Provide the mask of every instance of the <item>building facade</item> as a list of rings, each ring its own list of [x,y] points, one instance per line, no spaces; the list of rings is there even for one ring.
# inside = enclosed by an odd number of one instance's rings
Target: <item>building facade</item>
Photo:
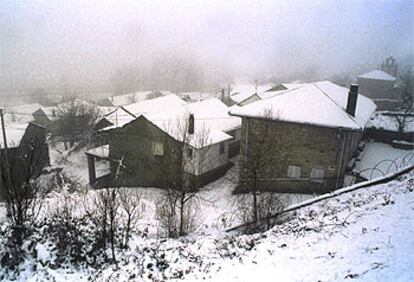
[[[347,164],[356,151],[362,138],[365,127],[376,108],[374,102],[359,94],[357,86],[351,86],[351,91],[327,81],[307,84],[288,92],[231,111],[231,114],[242,117],[240,160],[240,188],[247,191],[252,184],[252,180],[259,190],[265,190],[286,193],[322,193],[342,187]]]

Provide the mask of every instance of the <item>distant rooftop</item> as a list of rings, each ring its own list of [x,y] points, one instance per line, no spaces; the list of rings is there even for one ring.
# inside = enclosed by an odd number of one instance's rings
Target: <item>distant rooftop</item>
[[[128,123],[134,120],[139,116],[146,113],[162,111],[170,110],[181,106],[187,104],[187,103],[175,94],[171,94],[159,97],[142,101],[140,102],[131,104],[120,108],[103,117],[114,125],[105,129],[110,129],[123,126]]]
[[[378,80],[394,81],[397,79],[383,71],[379,70],[374,70],[372,71],[361,75],[357,77],[360,78],[362,78]]]
[[[175,139],[179,141],[182,135],[179,129],[179,122],[184,121],[185,123],[190,113],[194,115],[194,128],[195,132],[194,135],[195,139],[199,138],[203,133],[208,133],[207,142],[204,146],[213,144],[234,138],[226,133],[241,126],[241,119],[238,117],[230,116],[228,113],[230,108],[226,106],[223,102],[216,98],[212,98],[205,100],[186,104],[173,110],[144,114],[144,117]],[[190,145],[196,147],[200,147],[195,140],[190,140]]]

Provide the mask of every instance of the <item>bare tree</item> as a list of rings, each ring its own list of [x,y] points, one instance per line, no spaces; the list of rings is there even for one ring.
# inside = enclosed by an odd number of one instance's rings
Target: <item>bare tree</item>
[[[101,115],[100,111],[97,106],[89,102],[82,100],[76,95],[72,95],[70,96],[65,96],[62,103],[57,106],[58,122],[57,130],[56,134],[64,137],[65,148],[67,149],[67,141],[69,141],[71,147],[74,145],[75,140],[80,140],[86,142],[90,140],[94,133],[93,129],[96,122]]]
[[[146,98],[148,99],[152,99],[157,98],[163,96],[162,92],[158,91],[153,91],[147,95]]]
[[[194,132],[194,121],[192,116],[180,119],[173,124],[168,125],[178,141],[167,138],[164,143],[165,145],[165,154],[161,161],[161,173],[164,180],[165,178],[164,189],[157,205],[157,210],[158,216],[162,225],[167,231],[169,237],[175,237],[184,236],[195,227],[195,205],[197,204],[199,192],[202,185],[202,180],[200,176],[203,172],[208,160],[207,155],[209,150],[208,141],[209,131],[204,127],[200,128],[197,132]]]
[[[88,195],[84,200],[84,207],[86,216],[93,222],[97,229],[96,243],[98,247],[103,249],[105,254],[109,241],[109,246],[111,249],[111,260],[113,263],[117,263],[116,257],[117,235],[119,219],[118,212],[120,206],[118,198],[119,198],[118,190],[115,188],[105,188],[98,191],[94,194]],[[107,259],[106,254],[104,259]]]
[[[35,179],[40,175],[42,167],[48,162],[48,149],[44,139],[36,138],[29,141],[22,141],[19,147],[8,150],[8,160],[1,159],[0,166],[0,198],[5,202],[9,219],[16,234],[15,235],[18,243],[21,243],[25,232],[33,225],[39,214],[42,206],[46,191]]]
[[[145,206],[142,202],[142,194],[134,189],[126,188],[119,190],[119,199],[121,208],[125,215],[121,219],[124,227],[124,231],[122,247],[127,249],[130,236],[133,231],[137,221],[141,218],[143,213],[145,210]]]
[[[135,93],[133,93],[129,95],[128,98],[128,102],[129,104],[136,103],[137,101]]]
[[[239,216],[244,223],[250,222],[254,222],[256,226],[260,224],[262,220],[268,216],[269,212],[278,211],[283,207],[282,202],[276,194],[270,192],[263,194],[263,192],[269,188],[266,180],[263,179],[273,162],[269,157],[269,152],[275,152],[273,141],[274,138],[278,138],[278,142],[282,142],[283,136],[272,134],[271,129],[275,117],[272,110],[266,109],[260,119],[261,120],[255,123],[254,134],[252,134],[250,126],[245,126],[246,133],[249,137],[247,146],[242,150],[239,164],[240,174],[240,180],[239,180],[241,191],[248,195],[239,196],[237,201]],[[279,157],[283,158],[283,152],[281,152]]]
[[[414,121],[413,102],[413,90],[414,84],[413,86],[414,77],[410,70],[407,70],[400,75],[401,86],[400,89],[400,94],[402,101],[402,112],[394,115],[394,118],[399,134],[401,134],[405,132],[407,124]]]

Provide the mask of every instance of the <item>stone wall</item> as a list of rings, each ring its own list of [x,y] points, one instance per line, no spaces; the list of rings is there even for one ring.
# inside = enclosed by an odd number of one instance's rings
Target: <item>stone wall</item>
[[[303,193],[319,193],[333,190],[341,186],[346,164],[353,155],[362,136],[362,132],[356,132],[341,130],[334,128],[319,127],[310,125],[271,121],[249,118],[243,118],[242,125],[240,154],[242,162],[248,163],[250,154],[255,157],[259,154],[263,154],[265,168],[260,174],[260,189],[282,192]],[[296,166],[301,168],[300,177],[296,179],[288,177],[288,166]],[[320,183],[311,178],[311,168],[324,170],[324,176]],[[255,147],[265,133],[267,127],[262,125],[268,121],[268,136],[266,144],[262,145],[259,148]],[[242,164],[240,169],[241,184],[248,172]]]
[[[397,98],[396,96],[396,92],[394,88],[394,81],[380,80],[371,79],[363,78],[358,78],[359,92],[363,95],[373,99],[393,99]]]

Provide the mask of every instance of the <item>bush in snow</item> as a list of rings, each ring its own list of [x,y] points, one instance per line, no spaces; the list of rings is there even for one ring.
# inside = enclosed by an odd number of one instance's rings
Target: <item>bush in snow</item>
[[[269,229],[277,223],[278,219],[277,215],[282,212],[287,205],[288,205],[288,201],[283,197],[276,193],[267,192],[263,192],[256,195],[256,202],[254,205],[250,202],[254,199],[249,195],[239,195],[236,200],[236,207],[237,205],[236,214],[244,226],[242,231],[247,234]],[[256,214],[256,217],[253,216]]]

